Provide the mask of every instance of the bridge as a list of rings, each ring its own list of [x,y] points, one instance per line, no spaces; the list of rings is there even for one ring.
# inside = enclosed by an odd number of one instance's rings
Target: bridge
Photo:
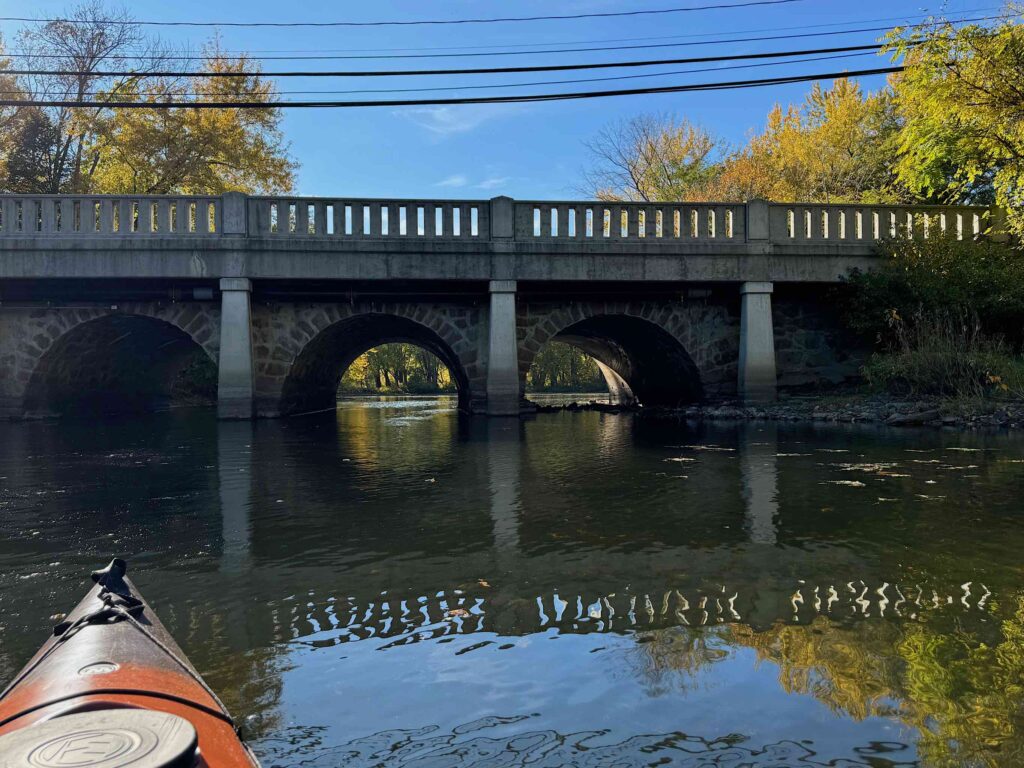
[[[0,417],[58,412],[88,396],[104,393],[151,405],[170,398],[184,370],[205,369],[216,383],[217,410],[223,418],[288,415],[333,407],[340,377],[353,359],[378,344],[404,340],[428,349],[444,361],[457,385],[461,409],[491,415],[514,415],[524,410],[524,379],[536,354],[550,339],[572,343],[596,359],[614,397],[655,407],[719,398],[770,401],[779,390],[841,381],[857,372],[861,350],[841,329],[825,288],[855,268],[871,268],[878,240],[954,232],[960,237],[979,237],[992,223],[994,212],[981,208],[779,204],[756,200],[744,204],[483,200],[398,200],[246,196],[232,192],[221,196],[0,196]]]

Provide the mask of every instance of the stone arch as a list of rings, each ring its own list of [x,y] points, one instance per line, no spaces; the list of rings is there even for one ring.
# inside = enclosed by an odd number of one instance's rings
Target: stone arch
[[[718,395],[728,391],[730,377],[735,380],[735,361],[738,354],[735,325],[726,307],[651,301],[647,302],[574,302],[558,305],[525,305],[519,313],[519,366],[522,387],[534,358],[544,344],[552,340],[563,341],[581,349],[598,362],[609,386],[609,391],[621,401],[633,400],[648,406],[673,406],[700,401],[708,394]]]
[[[484,394],[486,374],[478,360],[478,309],[471,307],[441,307],[413,304],[334,305],[281,305],[264,307],[254,313],[254,324],[257,403],[261,415],[289,415],[333,408],[341,375],[359,355],[381,344],[397,342],[413,343],[433,353],[447,366],[457,388],[460,409],[470,410]]]
[[[219,337],[216,310],[201,304],[129,304],[116,307],[93,307],[35,311],[27,320],[31,329],[22,324],[22,332],[30,334],[19,346],[18,366],[24,386],[20,406],[21,413],[71,413],[96,411],[156,410],[173,398],[178,375],[192,364],[204,369],[210,383],[215,380]]]

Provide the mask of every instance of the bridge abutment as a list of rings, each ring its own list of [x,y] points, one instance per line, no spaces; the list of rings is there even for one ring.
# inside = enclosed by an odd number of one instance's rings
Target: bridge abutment
[[[254,375],[252,346],[251,281],[245,278],[224,278],[220,280],[221,304],[220,346],[218,372],[218,417],[222,419],[252,419],[254,414]]]

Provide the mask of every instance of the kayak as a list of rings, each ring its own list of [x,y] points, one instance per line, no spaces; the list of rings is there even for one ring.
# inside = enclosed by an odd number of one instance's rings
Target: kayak
[[[259,768],[257,760],[241,738],[233,720],[215,693],[208,687],[126,575],[127,565],[117,558],[105,568],[92,574],[95,585],[0,695],[0,768]]]

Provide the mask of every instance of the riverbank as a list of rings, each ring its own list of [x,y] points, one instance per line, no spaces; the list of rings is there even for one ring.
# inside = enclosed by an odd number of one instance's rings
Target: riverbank
[[[746,405],[734,402],[695,405],[674,409],[645,409],[594,402],[574,402],[563,405],[538,406],[538,412],[593,410],[614,413],[637,411],[661,417],[716,421],[745,421],[756,420],[798,422],[875,423],[893,426],[925,426],[969,429],[974,428],[1001,428],[1024,429],[1024,401],[952,400],[935,398],[931,399],[895,400],[877,395],[850,394],[846,396],[784,397],[774,404]]]

